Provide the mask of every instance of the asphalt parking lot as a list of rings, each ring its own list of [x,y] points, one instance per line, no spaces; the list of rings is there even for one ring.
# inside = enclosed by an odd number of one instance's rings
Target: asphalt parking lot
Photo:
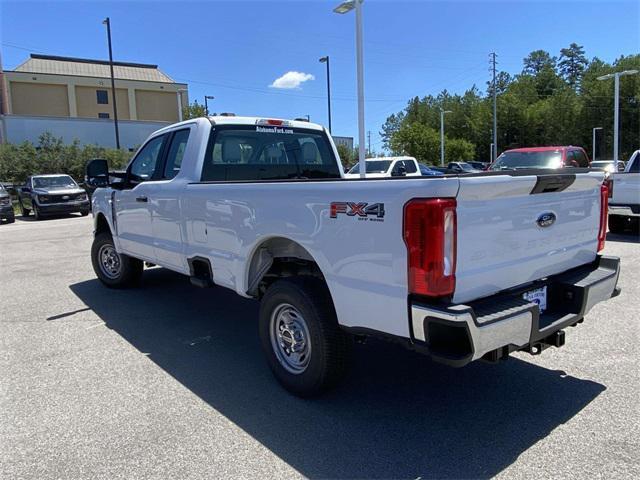
[[[521,353],[498,365],[477,363],[462,369],[450,369],[394,345],[372,342],[357,347],[352,369],[343,385],[323,398],[304,401],[288,395],[273,380],[260,351],[256,325],[257,304],[223,289],[202,290],[191,286],[185,277],[157,268],[146,271],[142,288],[125,291],[106,290],[95,278],[90,264],[91,218],[68,217],[37,222],[18,218],[15,224],[0,227],[0,478],[103,478],[439,478],[640,477],[640,327],[640,242],[636,236],[609,235],[605,253],[622,257],[621,295],[592,311],[581,326],[567,330],[567,346],[533,357]]]

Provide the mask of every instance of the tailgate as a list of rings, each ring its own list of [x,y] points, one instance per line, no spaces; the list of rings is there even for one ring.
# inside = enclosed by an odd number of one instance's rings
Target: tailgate
[[[600,189],[603,179],[603,172],[574,174],[548,174],[519,176],[491,175],[459,178],[460,184],[457,200],[457,256],[455,302],[466,302],[552,275],[593,261],[596,257],[601,208]]]

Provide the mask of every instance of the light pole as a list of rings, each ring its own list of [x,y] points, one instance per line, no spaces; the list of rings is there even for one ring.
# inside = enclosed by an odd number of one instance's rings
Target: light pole
[[[205,108],[205,112],[206,116],[209,116],[208,102],[207,102],[209,99],[212,100],[216,97],[210,95],[206,95],[204,96]]]
[[[319,62],[326,63],[327,92],[328,112],[328,126],[330,135],[332,130],[331,123],[331,105],[330,82],[330,63],[329,56],[324,56],[319,59]]]
[[[596,161],[596,132],[597,130],[601,130],[604,128],[600,127],[594,127],[593,129],[592,142],[592,161]]]
[[[358,150],[360,178],[366,178],[365,141],[364,112],[364,83],[363,58],[362,6],[363,0],[349,0],[343,2],[334,9],[334,13],[345,14],[354,9],[355,9],[356,25],[356,55],[357,77],[358,115],[358,133],[359,141]]]
[[[114,118],[115,136],[116,144],[116,148],[120,150],[120,144],[118,122],[116,100],[115,82],[114,75],[114,69],[112,51],[112,46],[110,24],[110,18],[108,17],[102,22],[107,28],[108,45],[111,82],[112,97]]]
[[[638,70],[626,70],[628,71],[616,72],[598,77],[597,80],[607,80],[614,77],[614,149],[613,158],[617,166],[619,145],[619,79],[621,76],[638,74]]]
[[[450,111],[446,111],[442,109],[440,109],[440,123],[441,127],[440,131],[441,149],[441,166],[444,166],[445,154],[445,146],[444,141],[445,143],[444,128],[444,115],[449,113],[453,113]]]

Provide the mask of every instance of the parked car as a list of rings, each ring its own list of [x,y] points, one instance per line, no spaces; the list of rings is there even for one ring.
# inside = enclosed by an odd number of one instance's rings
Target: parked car
[[[590,163],[590,167],[596,169],[600,169],[610,173],[621,172],[625,170],[626,164],[624,161],[604,160],[597,161],[593,161]]]
[[[52,175],[37,175],[28,177],[23,186],[18,189],[18,200],[22,215],[27,217],[32,211],[37,220],[49,215],[79,213],[84,216],[88,215],[90,206],[87,194],[84,189],[80,188],[73,178],[64,174],[56,174]]]
[[[461,174],[464,173],[476,173],[482,170],[474,168],[470,163],[464,162],[450,162],[447,167],[447,173]]]
[[[434,168],[421,163],[419,163],[419,167],[421,175],[424,176],[440,176],[444,173]]]
[[[489,168],[489,163],[485,162],[475,161],[469,161],[465,163],[467,163],[477,170],[482,171],[487,170],[488,166]]]
[[[142,145],[119,180],[107,185],[107,161],[94,159],[87,167],[87,180],[101,186],[93,194],[94,234],[90,257],[98,279],[107,287],[124,288],[140,281],[145,261],[187,275],[197,287],[221,286],[260,301],[258,329],[265,357],[276,378],[291,392],[303,396],[318,394],[335,383],[344,370],[352,335],[388,337],[451,366],[462,366],[479,359],[497,361],[515,350],[539,354],[547,347],[564,345],[564,327],[578,325],[593,306],[618,293],[619,258],[599,255],[605,243],[607,196],[604,171],[553,173],[509,172],[493,175],[418,176],[400,181],[345,178],[329,131],[317,124],[276,119],[241,117],[211,117],[189,120],[158,130]],[[599,341],[597,323],[592,326],[593,341]]]
[[[570,146],[549,146],[547,147],[533,147],[513,149],[503,152],[489,168],[491,170],[544,169],[555,169],[567,167],[577,167],[588,168],[590,162],[585,150],[580,147]]]
[[[403,156],[401,157],[379,157],[366,159],[366,171],[367,177],[373,178],[392,177],[412,177],[421,175],[418,163],[416,159],[412,157]],[[348,178],[360,178],[359,164],[355,164],[345,176]]]
[[[622,233],[626,228],[631,227],[636,234],[640,224],[640,150],[636,150],[632,155],[626,165],[625,171],[620,173],[613,173],[610,178],[611,182],[612,193],[609,203],[609,214],[608,218],[609,230],[614,233]]]
[[[5,221],[8,223],[14,223],[15,219],[11,196],[2,184],[0,184],[0,221]]]

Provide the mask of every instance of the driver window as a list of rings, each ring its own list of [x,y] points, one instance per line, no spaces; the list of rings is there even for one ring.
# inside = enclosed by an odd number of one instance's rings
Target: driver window
[[[150,140],[142,149],[138,154],[131,165],[130,174],[135,181],[145,181],[149,180],[153,177],[162,149],[164,139],[164,135],[161,135]]]

